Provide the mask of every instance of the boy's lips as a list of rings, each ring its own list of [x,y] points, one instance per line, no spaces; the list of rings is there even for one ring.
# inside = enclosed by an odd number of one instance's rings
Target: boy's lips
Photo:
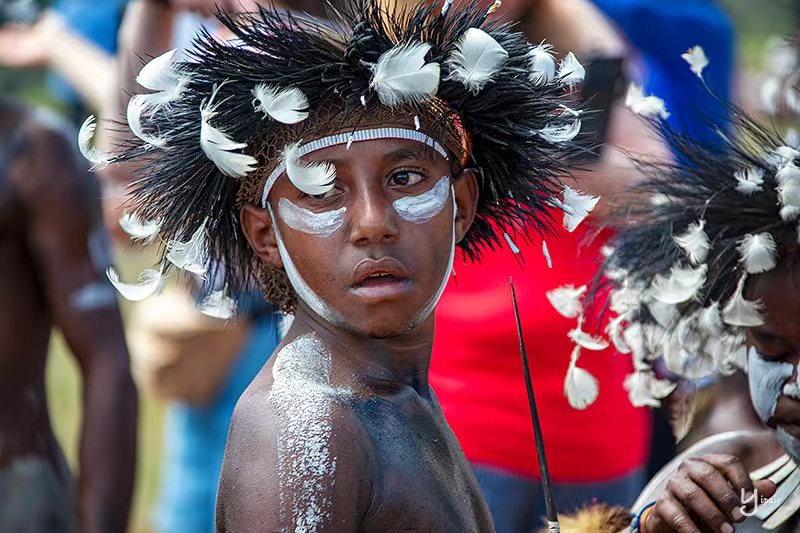
[[[368,300],[378,300],[394,298],[409,290],[412,284],[407,269],[396,259],[389,257],[384,257],[377,260],[371,259],[364,259],[356,266],[353,272],[351,290],[358,297]]]

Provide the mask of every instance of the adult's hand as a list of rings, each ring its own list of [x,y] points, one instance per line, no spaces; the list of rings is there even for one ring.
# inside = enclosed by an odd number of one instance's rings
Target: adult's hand
[[[750,495],[756,490],[759,498],[768,498],[774,494],[776,487],[770,480],[751,481],[747,472],[739,459],[733,455],[709,454],[698,458],[686,460],[668,483],[666,489],[646,518],[644,530],[648,533],[665,533],[669,532],[690,533],[701,533],[710,531],[724,533],[734,533],[734,528],[732,524],[744,521],[742,495]],[[745,502],[753,498],[745,496]]]

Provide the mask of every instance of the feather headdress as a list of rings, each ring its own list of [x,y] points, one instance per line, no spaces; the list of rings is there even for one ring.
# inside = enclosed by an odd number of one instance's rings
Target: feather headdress
[[[264,6],[252,13],[218,15],[236,39],[225,43],[206,32],[200,34],[187,54],[189,61],[176,61],[172,52],[155,59],[139,75],[145,86],[166,94],[166,105],[135,101],[130,114],[135,135],[113,161],[139,161],[140,175],[132,187],[132,205],[139,220],[159,220],[157,242],[165,248],[164,268],[180,267],[215,280],[218,267],[224,264],[223,282],[234,295],[263,281],[265,266],[252,254],[237,220],[241,204],[266,202],[273,182],[286,173],[293,184],[311,195],[325,192],[336,177],[332,165],[305,163],[301,158],[321,145],[346,144],[381,137],[423,140],[453,162],[454,167],[478,168],[480,195],[476,221],[458,246],[468,259],[477,259],[482,249],[505,244],[504,235],[549,231],[555,226],[552,199],[560,194],[567,162],[581,150],[572,142],[580,128],[572,98],[565,86],[580,82],[584,69],[572,55],[567,55],[556,73],[549,45],[534,46],[507,25],[486,20],[490,10],[477,1],[423,3],[390,11],[378,0],[352,0],[339,10],[330,9],[330,23]],[[564,202],[575,225],[595,203],[593,198],[575,196],[576,202]],[[106,163],[106,157],[90,149],[91,124],[84,129],[82,147],[97,165]],[[280,302],[285,311],[291,310],[292,302]]]
[[[746,366],[744,328],[763,325],[762,304],[745,289],[748,277],[772,271],[784,257],[798,252],[798,231],[796,217],[787,216],[787,210],[800,206],[800,175],[795,172],[800,156],[779,133],[761,125],[733,104],[726,104],[736,130],[732,135],[720,130],[716,144],[703,144],[670,128],[665,122],[651,122],[677,155],[673,163],[638,162],[646,178],[631,191],[632,198],[610,220],[617,231],[602,269],[610,276],[599,276],[583,299],[587,318],[609,322],[604,329],[620,352],[631,352],[636,372],[626,381],[632,400],[639,405],[656,405],[671,389],[667,383],[656,379],[652,368],[655,361],[662,358],[669,371],[691,380],[715,373],[728,374]],[[685,58],[699,78],[708,62],[701,50],[692,49]],[[641,289],[640,298],[626,298],[632,305],[614,308],[619,292]],[[660,202],[650,202],[656,196]]]

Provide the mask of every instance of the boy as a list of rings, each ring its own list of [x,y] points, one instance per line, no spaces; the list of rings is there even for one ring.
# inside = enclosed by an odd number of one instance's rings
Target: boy
[[[172,64],[170,54],[154,60],[140,72],[139,83],[159,92],[132,98],[127,121],[140,140],[116,160],[145,159],[148,163],[132,194],[139,215],[153,223],[137,222],[134,233],[150,226],[167,241],[165,261],[138,285],[123,284],[110,273],[119,289],[140,296],[157,289],[167,264],[223,281],[202,305],[206,310],[230,306],[224,293],[261,282],[266,298],[296,318],[274,356],[243,395],[234,414],[218,493],[217,526],[218,531],[379,531],[406,529],[429,531],[492,531],[492,522],[476,482],[427,382],[436,304],[450,277],[456,248],[473,260],[482,247],[506,243],[515,252],[512,236],[532,225],[545,230],[553,217],[544,207],[558,205],[577,222],[588,214],[585,198],[571,189],[563,201],[555,198],[580,125],[580,112],[570,108],[566,88],[581,82],[583,69],[570,53],[558,68],[548,46],[534,46],[504,26],[484,25],[489,10],[474,5],[420,5],[406,11],[387,12],[374,0],[362,0],[333,15],[338,30],[269,9],[223,21],[239,39],[226,45],[206,35],[191,53],[196,62]],[[100,163],[108,158],[86,147],[87,154]]]

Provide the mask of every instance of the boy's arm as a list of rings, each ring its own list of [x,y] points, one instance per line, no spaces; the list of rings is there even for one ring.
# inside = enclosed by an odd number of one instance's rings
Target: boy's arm
[[[341,533],[358,531],[369,504],[372,482],[363,466],[370,464],[366,438],[349,411],[334,404],[327,420],[335,424],[328,438],[320,438],[320,432],[307,433],[301,430],[302,423],[279,414],[267,398],[268,393],[254,393],[249,389],[239,402],[234,413],[225,453],[217,498],[216,529],[217,533],[242,533],[254,531],[295,531],[304,526],[317,526],[314,530]]]

